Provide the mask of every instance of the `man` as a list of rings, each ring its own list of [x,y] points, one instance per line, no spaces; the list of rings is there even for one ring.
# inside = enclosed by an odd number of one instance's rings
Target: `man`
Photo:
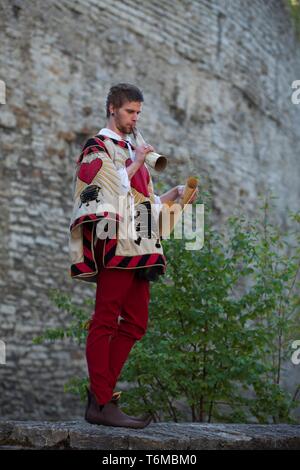
[[[148,319],[149,289],[150,281],[165,273],[166,262],[161,245],[157,221],[161,204],[167,201],[173,201],[182,196],[184,186],[176,186],[160,197],[154,194],[151,176],[145,162],[146,154],[154,150],[150,144],[137,146],[132,143],[130,136],[136,126],[142,109],[143,97],[142,92],[133,85],[121,83],[111,88],[106,101],[107,124],[95,137],[88,139],[78,159],[74,191],[75,201],[70,230],[71,277],[97,283],[95,310],[89,325],[86,349],[86,354],[90,383],[85,418],[89,423],[136,428],[143,428],[149,424],[151,417],[134,418],[123,413],[117,405],[121,394],[114,391],[120,373],[135,342],[141,339],[146,331]],[[138,218],[143,210],[146,215],[146,224]],[[121,199],[126,210],[120,209]],[[115,233],[111,232],[111,227],[116,227]],[[122,236],[125,227],[126,236]]]

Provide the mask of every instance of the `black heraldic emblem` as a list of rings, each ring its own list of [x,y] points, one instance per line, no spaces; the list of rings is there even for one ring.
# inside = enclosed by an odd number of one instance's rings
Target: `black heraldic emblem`
[[[98,199],[99,193],[101,191],[101,187],[96,185],[92,185],[88,186],[81,192],[80,197],[81,202],[79,206],[79,208],[83,205],[81,204],[86,204],[86,206],[89,206],[89,202],[93,201],[100,202],[101,200],[102,199]]]
[[[140,210],[136,210],[135,219],[139,218],[136,226],[136,230],[139,234],[137,240],[134,240],[137,245],[140,245],[142,238],[146,238],[151,239],[153,231],[157,231],[157,225],[152,215],[151,204],[148,200],[144,202],[139,204]],[[157,248],[161,248],[160,242],[158,237],[155,245]]]

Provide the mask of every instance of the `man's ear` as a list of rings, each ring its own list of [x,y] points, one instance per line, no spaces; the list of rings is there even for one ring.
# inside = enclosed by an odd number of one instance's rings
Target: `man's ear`
[[[110,104],[109,109],[111,115],[114,115],[114,109],[112,104]]]

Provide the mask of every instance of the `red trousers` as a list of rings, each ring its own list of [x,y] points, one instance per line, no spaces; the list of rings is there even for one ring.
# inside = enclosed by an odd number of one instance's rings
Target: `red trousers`
[[[86,345],[86,356],[90,381],[90,389],[95,395],[99,404],[104,404],[110,401],[115,386],[124,364],[133,346],[146,332],[148,320],[148,307],[150,295],[149,281],[140,280],[135,277],[135,270],[128,269],[104,268],[102,264],[102,257],[103,241],[98,240],[95,250],[99,271],[97,282],[95,308],[89,327]]]

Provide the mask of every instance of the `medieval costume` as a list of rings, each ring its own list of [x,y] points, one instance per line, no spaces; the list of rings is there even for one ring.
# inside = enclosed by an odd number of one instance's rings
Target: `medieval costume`
[[[104,128],[95,137],[88,139],[78,159],[74,185],[74,207],[71,220],[69,242],[71,262],[71,278],[97,283],[95,310],[89,326],[86,348],[86,354],[90,380],[90,391],[99,404],[108,404],[112,398],[114,388],[122,368],[134,343],[145,334],[148,320],[149,280],[153,279],[153,269],[156,277],[165,273],[166,263],[159,237],[158,221],[161,204],[159,198],[154,194],[151,176],[145,162],[129,181],[126,168],[135,159],[134,148],[129,137],[125,140],[109,129]],[[116,226],[116,232],[112,234],[110,228]],[[146,216],[146,220],[140,217],[142,211]]]
[[[74,191],[74,206],[71,220],[69,245],[71,260],[71,277],[85,281],[96,282],[98,272],[94,251],[97,239],[105,239],[103,254],[103,266],[108,268],[135,269],[146,267],[157,267],[156,272],[162,275],[165,271],[166,264],[159,238],[158,219],[160,207],[159,198],[154,194],[152,181],[150,173],[145,163],[135,174],[129,183],[126,167],[131,164],[134,157],[134,147],[130,142],[130,138],[123,140],[115,133],[108,129],[102,129],[99,134],[87,141],[78,159]],[[146,209],[149,217],[149,223],[145,232],[135,221],[142,207]],[[115,222],[117,233],[111,238],[105,235],[105,222],[109,223]]]

